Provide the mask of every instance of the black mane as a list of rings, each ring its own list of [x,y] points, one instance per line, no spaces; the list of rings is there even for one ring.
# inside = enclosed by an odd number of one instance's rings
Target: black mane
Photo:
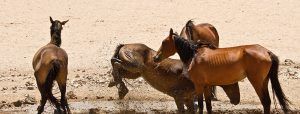
[[[189,62],[191,58],[193,58],[197,50],[196,50],[198,46],[192,42],[189,42],[189,41],[185,39],[180,37],[179,35],[175,34],[174,35],[174,40],[176,49],[178,54],[179,54],[180,58],[181,59],[184,64],[185,62],[185,64]]]

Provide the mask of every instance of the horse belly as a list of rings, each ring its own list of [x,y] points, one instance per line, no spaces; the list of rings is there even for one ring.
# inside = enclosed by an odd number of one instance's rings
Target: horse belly
[[[210,85],[227,85],[235,83],[247,77],[245,71],[242,66],[238,65],[232,65],[230,66],[222,66],[209,68],[205,68],[206,70],[206,72],[204,76],[205,82],[206,83]]]

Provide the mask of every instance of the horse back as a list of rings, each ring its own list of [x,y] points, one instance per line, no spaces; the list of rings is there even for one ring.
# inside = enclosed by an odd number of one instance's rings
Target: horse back
[[[197,55],[199,59],[199,62],[214,63],[217,65],[220,64],[224,64],[228,63],[228,64],[232,62],[239,61],[247,57],[252,57],[261,60],[271,60],[268,53],[270,51],[268,50],[262,46],[257,44],[253,44],[255,45],[245,45],[233,47],[223,48],[211,49],[206,47],[198,49],[197,52],[198,52]]]

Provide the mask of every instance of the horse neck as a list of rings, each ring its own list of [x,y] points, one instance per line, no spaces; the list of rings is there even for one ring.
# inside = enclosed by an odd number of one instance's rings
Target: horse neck
[[[185,64],[189,64],[191,60],[194,56],[194,55],[196,52],[196,48],[186,40],[181,38],[175,38],[175,44],[176,50],[180,57],[180,60]]]
[[[60,47],[61,43],[61,33],[59,32],[52,32],[51,35],[51,39],[50,44],[53,44],[59,47]]]

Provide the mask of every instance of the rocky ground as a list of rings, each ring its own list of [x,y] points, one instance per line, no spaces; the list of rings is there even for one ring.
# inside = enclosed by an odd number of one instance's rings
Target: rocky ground
[[[118,100],[117,91],[115,87],[111,88],[106,87],[111,77],[109,68],[106,73],[97,73],[97,70],[87,69],[77,69],[70,72],[70,77],[68,81],[67,92],[67,96],[70,103],[71,110],[75,113],[88,113],[92,112],[99,113],[103,112],[116,113],[124,112],[129,113],[153,112],[154,113],[159,112],[172,113],[176,113],[176,107],[173,99],[162,93],[155,90],[141,78],[134,80],[127,80],[127,86],[129,87],[130,91],[124,100]],[[0,82],[3,86],[0,91],[1,91],[0,111],[9,113],[14,112],[18,113],[22,112],[29,113],[35,113],[40,97],[36,86],[34,77],[31,72],[26,73],[22,72],[17,69],[12,69],[7,72],[1,72]],[[236,106],[230,104],[228,99],[222,90],[218,88],[218,96],[220,101],[213,102],[214,111],[221,113],[252,113],[254,112],[261,113],[261,106],[257,96],[254,91],[249,82],[246,79],[240,83],[241,93],[241,103]],[[300,97],[296,95],[300,91],[299,84],[300,75],[299,74],[300,64],[294,63],[291,59],[287,59],[280,65],[280,81],[286,94],[292,103],[292,107],[293,111],[298,111],[300,108],[300,101],[298,100]],[[50,105],[46,105],[46,112],[51,113],[54,108]],[[60,97],[57,85],[54,85],[54,90],[55,96]],[[277,103],[278,111],[280,106]],[[274,109],[274,105],[272,102],[273,107]]]

